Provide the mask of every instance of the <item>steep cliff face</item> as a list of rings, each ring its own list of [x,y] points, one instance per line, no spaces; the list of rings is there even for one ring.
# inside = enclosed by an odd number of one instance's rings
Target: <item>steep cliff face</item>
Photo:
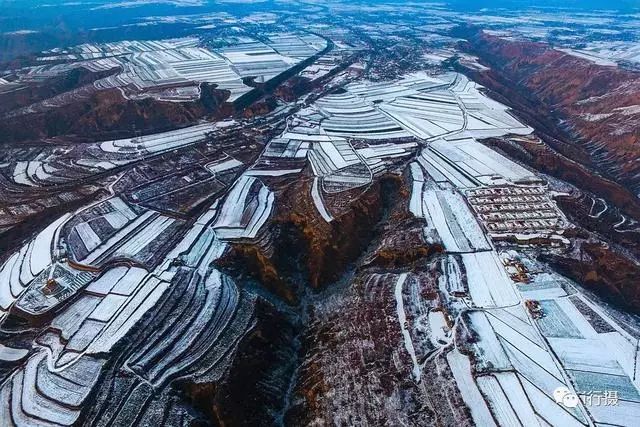
[[[398,190],[399,178],[388,177],[374,183],[361,195],[350,203],[349,210],[329,223],[323,220],[314,205],[311,196],[311,183],[307,179],[288,184],[278,191],[278,206],[272,222],[262,239],[256,243],[236,243],[227,254],[217,262],[219,266],[256,279],[266,288],[290,303],[297,302],[296,291],[302,281],[314,290],[338,280],[343,273],[364,251],[374,235],[376,225],[382,217],[390,198]]]
[[[218,382],[204,382],[184,381],[179,386],[180,390],[185,393],[191,405],[198,410],[204,425],[235,426],[246,425],[261,426],[272,425],[276,423],[284,406],[290,379],[295,367],[296,360],[295,336],[298,326],[267,302],[258,299],[255,309],[255,325],[242,340],[233,363],[224,378]]]
[[[469,413],[456,387],[445,356],[434,347],[427,312],[443,310],[438,291],[442,246],[424,241],[424,221],[409,214],[409,177],[390,175],[376,181],[351,199],[349,207],[327,224],[317,212],[310,194],[310,181],[302,180],[274,187],[280,204],[265,234],[254,244],[237,244],[217,263],[243,283],[257,282],[276,296],[271,301],[284,300],[288,305],[264,303],[263,317],[258,307],[256,328],[243,340],[235,363],[224,381],[206,388],[190,387],[189,392],[195,401],[210,402],[201,410],[221,425],[237,425],[241,415],[258,425],[268,425],[275,419],[287,425],[309,425],[320,420],[335,424],[385,425],[470,425]],[[405,348],[402,328],[408,328],[415,339],[415,356],[422,366],[421,380],[416,379],[416,365]],[[398,300],[404,300],[404,322],[399,321]],[[276,398],[285,379],[289,385],[288,392]],[[245,399],[251,399],[253,406],[245,408]],[[243,397],[241,389],[252,394]],[[243,359],[244,352],[253,356]]]
[[[429,325],[425,323],[426,312],[442,309],[437,289],[440,246],[427,244],[420,233],[425,224],[411,219],[407,209],[406,188],[401,186],[396,199],[377,228],[378,232],[351,278],[327,297],[315,299],[309,311],[309,321],[302,337],[301,360],[285,419],[286,425],[314,425],[318,420],[333,425],[471,425],[470,415],[457,389],[443,352],[436,351],[429,337]],[[415,361],[405,347],[406,340],[403,329],[413,337]],[[400,311],[407,321],[400,321]]]
[[[490,66],[491,70],[479,76],[481,82],[491,89],[503,94],[513,102],[518,103],[518,98],[530,101],[541,118],[548,117],[560,129],[564,129],[564,143],[575,149],[572,157],[625,185],[636,194],[640,192],[640,163],[636,161],[640,156],[640,73],[613,67],[599,65],[554,49],[544,44],[501,39],[473,29],[467,29],[462,32],[469,41],[463,46]]]

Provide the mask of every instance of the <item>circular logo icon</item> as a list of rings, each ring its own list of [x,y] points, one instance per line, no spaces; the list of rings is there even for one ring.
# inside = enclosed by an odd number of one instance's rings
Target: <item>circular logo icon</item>
[[[578,406],[579,402],[579,400],[578,396],[574,393],[570,392],[564,396],[562,402],[565,407],[570,408],[574,408]]]
[[[570,393],[570,391],[567,387],[561,386],[562,387],[557,387],[553,392],[553,396],[557,404],[563,403],[563,399],[566,395]]]

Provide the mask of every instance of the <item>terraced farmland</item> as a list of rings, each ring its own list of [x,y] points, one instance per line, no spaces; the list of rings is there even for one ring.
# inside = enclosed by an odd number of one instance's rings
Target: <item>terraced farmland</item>
[[[577,123],[570,117],[544,117],[535,105],[564,103],[563,92],[575,92],[575,82],[556,75],[546,84],[518,69],[551,68],[575,55],[633,60],[633,49],[611,53],[590,42],[560,55],[549,47],[510,40],[532,32],[554,13],[550,9],[522,15],[488,8],[459,16],[444,5],[401,3],[210,2],[174,0],[74,4],[128,25],[84,30],[70,39],[62,24],[54,41],[34,32],[0,35],[58,46],[0,65],[0,326],[0,426],[234,426],[238,425],[491,426],[635,426],[640,415],[640,320],[620,307],[639,307],[635,195],[586,168],[579,142],[567,140]],[[591,18],[562,12],[563,25],[546,34],[560,45],[578,43]],[[610,72],[594,64],[581,83],[595,94]],[[585,123],[607,122],[610,113],[635,117],[635,106],[583,117]],[[601,96],[576,100],[576,110],[595,112]],[[617,30],[626,39],[634,34],[631,13]],[[535,86],[544,99],[516,90],[524,83]],[[515,59],[494,64],[482,49]],[[150,9],[155,16],[131,17]],[[472,26],[481,22],[491,34]]]

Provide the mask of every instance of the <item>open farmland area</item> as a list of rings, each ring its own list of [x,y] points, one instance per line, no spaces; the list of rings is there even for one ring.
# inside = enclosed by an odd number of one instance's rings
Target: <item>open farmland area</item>
[[[3,3],[0,24],[0,427],[241,426],[373,426],[636,427],[640,418],[640,221],[638,142],[640,90],[638,8],[614,10],[614,5],[517,5],[344,1],[314,2],[177,0],[44,2]]]

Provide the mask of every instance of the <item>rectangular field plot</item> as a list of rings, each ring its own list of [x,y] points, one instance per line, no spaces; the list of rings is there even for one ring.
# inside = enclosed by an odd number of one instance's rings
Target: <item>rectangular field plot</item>
[[[520,300],[516,293],[510,278],[506,274],[496,253],[492,251],[488,252],[468,253],[462,254],[463,261],[467,276],[467,280],[470,294],[477,307],[502,307],[517,304]]]
[[[275,198],[274,193],[257,178],[245,175],[238,179],[227,196],[220,210],[219,214],[213,227],[217,235],[222,239],[255,238],[258,232],[268,219],[272,211]]]
[[[456,169],[465,175],[471,176],[475,180],[484,184],[494,184],[497,178],[501,178],[512,182],[516,182],[535,178],[534,174],[521,166],[482,144],[472,138],[457,140],[447,140],[441,139],[434,141],[431,145],[431,149],[440,155]]]
[[[565,338],[584,338],[584,336],[558,303],[554,300],[542,300],[540,302],[544,315],[541,319],[538,320],[538,324],[542,332],[546,337]]]
[[[542,300],[541,304],[544,315],[539,323],[542,333],[547,336],[548,333],[553,334],[548,336],[562,338],[596,338],[598,335],[595,330],[584,316],[568,298],[560,298],[553,300]]]
[[[543,278],[539,281],[537,276],[533,282],[524,284],[522,283],[517,284],[517,287],[522,296],[526,299],[532,299],[536,300],[551,299],[568,295],[557,280]]]
[[[328,135],[367,139],[382,139],[405,138],[411,136],[411,134],[382,112],[377,109],[373,104],[367,102],[357,95],[349,92],[341,94],[334,94],[326,96],[317,101],[316,104],[321,114],[327,117],[321,125]]]
[[[492,375],[485,376],[477,377],[477,383],[484,396],[488,399],[489,407],[497,420],[499,425],[504,426],[518,426],[522,425],[508,398],[508,395],[502,387],[498,380]],[[508,388],[506,391],[510,391]]]
[[[511,372],[502,372],[487,376],[485,381],[478,377],[478,383],[483,393],[489,401],[491,409],[502,425],[540,426],[532,406],[517,375]]]
[[[519,378],[530,402],[541,421],[540,425],[547,426],[552,426],[556,425],[565,427],[582,427],[588,424],[577,408],[570,410],[555,402],[553,397],[551,391],[545,392],[540,389],[526,378],[519,375]],[[564,385],[558,381],[558,386]]]
[[[463,399],[470,409],[472,417],[476,425],[489,427],[496,425],[484,399],[471,373],[471,365],[468,357],[462,354],[456,349],[447,354],[447,360]]]
[[[161,133],[140,136],[135,138],[130,138],[100,142],[100,149],[108,153],[157,153],[173,149],[198,142],[204,140],[207,134],[216,129],[216,124],[208,123]]]
[[[598,338],[592,339],[554,338],[548,338],[548,341],[552,348],[559,358],[566,369],[571,370],[605,374],[621,376],[626,376],[625,372],[615,358],[617,353],[613,351],[602,352],[602,348],[609,348],[604,341]]]
[[[602,405],[593,405],[588,407],[588,411],[598,424],[598,426],[636,426],[640,417],[640,405],[636,402],[632,402],[620,400],[617,405],[606,406]]]
[[[478,338],[477,342],[473,343],[474,351],[476,355],[476,362],[480,369],[502,369],[506,370],[512,368],[512,366],[504,350],[485,313],[479,311],[475,311],[470,314],[472,330],[477,334]]]
[[[125,41],[101,44],[87,44],[51,52],[50,56],[38,58],[43,62],[56,61],[69,61],[57,66],[62,70],[73,67],[81,60],[84,67],[96,71],[120,68],[120,72],[98,80],[93,85],[100,90],[121,88],[134,96],[154,96],[162,100],[164,96],[176,101],[196,99],[199,95],[198,83],[215,83],[218,88],[231,91],[229,100],[233,101],[253,89],[243,83],[242,77],[252,76],[259,82],[265,82],[325,48],[326,40],[314,35],[275,34],[263,42],[246,37],[232,45],[216,49],[201,47],[198,37],[152,41]],[[34,76],[51,74],[56,66],[47,64],[33,69],[30,73]],[[175,93],[171,93],[167,88],[172,88]]]
[[[640,402],[640,395],[637,389],[626,375],[613,375],[594,372],[567,370],[574,380],[576,391],[580,394],[584,394],[595,393],[605,391],[617,391],[619,399],[636,402]]]
[[[487,241],[483,232],[461,195],[456,192],[443,190],[423,189],[423,212],[427,221],[428,227],[436,231],[447,251],[452,252],[467,252],[475,250],[488,250],[492,248]]]
[[[440,154],[428,147],[422,151],[418,161],[429,175],[438,183],[447,183],[449,182],[459,189],[474,188],[480,185],[479,181],[475,179],[472,175],[459,168],[453,163],[449,161]]]

